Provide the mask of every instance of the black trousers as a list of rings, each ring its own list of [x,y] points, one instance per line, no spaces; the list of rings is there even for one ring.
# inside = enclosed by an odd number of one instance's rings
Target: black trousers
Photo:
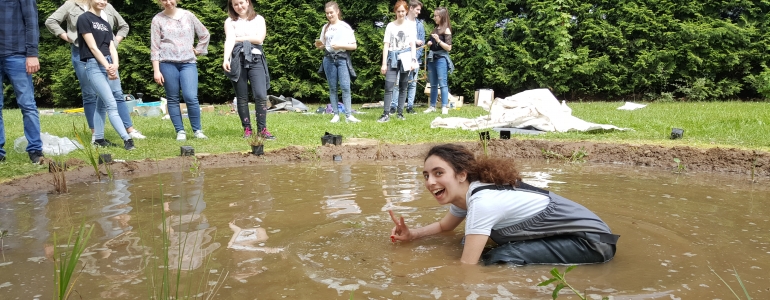
[[[590,264],[607,262],[613,258],[615,253],[616,248],[614,244],[611,244],[588,240],[582,237],[565,235],[537,239],[511,242],[500,245],[490,250],[482,255],[482,259],[485,265],[501,263],[510,263],[518,265],[537,264]]]
[[[248,105],[249,101],[249,84],[250,84],[252,96],[255,102],[255,109],[257,128],[257,133],[260,133],[266,126],[266,119],[267,109],[266,105],[267,95],[267,78],[264,67],[261,62],[254,62],[250,63],[243,59],[243,54],[240,55],[241,63],[241,75],[237,82],[233,82],[233,84],[237,99],[237,108],[239,117],[244,128],[252,128],[250,117],[250,113]]]

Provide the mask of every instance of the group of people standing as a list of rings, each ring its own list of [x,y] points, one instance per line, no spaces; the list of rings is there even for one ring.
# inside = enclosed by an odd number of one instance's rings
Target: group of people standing
[[[45,24],[51,33],[70,44],[71,61],[80,85],[85,116],[92,133],[92,144],[105,147],[118,145],[104,138],[104,130],[107,118],[123,141],[124,150],[135,149],[134,139],[147,138],[133,125],[120,82],[118,44],[128,35],[129,25],[107,0],[68,0],[45,20]],[[394,111],[399,119],[404,119],[403,112],[412,113],[418,73],[425,47],[429,48],[427,64],[431,87],[431,105],[425,112],[434,112],[439,89],[445,115],[448,100],[447,73],[453,69],[448,53],[452,48],[451,27],[447,8],[436,8],[433,16],[436,26],[426,42],[423,22],[416,17],[421,13],[422,3],[416,0],[409,3],[399,0],[395,5],[396,20],[387,25],[383,42],[381,73],[385,76],[384,111],[378,122],[389,122],[391,102],[396,103]],[[192,12],[177,8],[177,0],[157,0],[163,10],[153,17],[151,25],[151,58],[155,82],[164,87],[170,118],[179,141],[188,139],[180,106],[182,99],[186,102],[193,137],[207,139],[202,129],[198,96],[197,56],[206,55],[210,37],[209,31]],[[266,35],[265,19],[256,13],[250,0],[229,0],[224,29],[226,37],[222,66],[227,77],[231,79],[237,100],[237,110],[246,138],[256,134],[270,140],[276,138],[266,129],[267,91],[270,86],[269,72],[262,45]],[[39,35],[36,0],[2,1],[2,39],[0,46],[0,76],[9,78],[17,95],[17,101],[22,111],[30,159],[36,163],[43,157],[39,118],[35,102],[31,74],[39,70],[38,49]],[[322,27],[320,36],[314,45],[325,53],[320,71],[326,75],[329,84],[330,98],[335,115],[330,122],[339,122],[338,86],[342,93],[346,122],[361,122],[352,115],[350,83],[355,76],[349,53],[357,48],[354,30],[342,20],[339,5],[332,1],[325,4],[325,13],[329,22]],[[256,105],[256,133],[252,126],[248,105],[250,89]],[[5,134],[0,111],[0,161],[5,160]]]
[[[394,4],[395,20],[386,26],[383,42],[382,55],[381,74],[385,75],[384,110],[377,122],[389,122],[391,113],[395,113],[398,119],[404,120],[404,109],[409,113],[414,113],[414,99],[416,91],[418,74],[423,55],[424,48],[428,46],[427,65],[429,80],[431,84],[430,106],[424,113],[435,112],[439,89],[441,93],[443,115],[448,113],[448,94],[447,77],[454,67],[449,56],[452,46],[451,24],[448,11],[445,7],[437,7],[433,15],[436,25],[426,44],[424,23],[417,18],[423,6],[419,0],[411,0],[407,6],[406,1],[400,0]],[[354,32],[346,22],[342,21],[340,8],[334,0],[325,4],[325,14],[329,22],[322,27],[320,36],[314,45],[325,52],[320,72],[325,74],[329,85],[330,100],[334,115],[331,122],[335,123],[340,120],[338,109],[338,85],[342,93],[342,100],[345,110],[347,122],[361,122],[351,115],[351,79],[356,78],[349,52],[357,48]]]

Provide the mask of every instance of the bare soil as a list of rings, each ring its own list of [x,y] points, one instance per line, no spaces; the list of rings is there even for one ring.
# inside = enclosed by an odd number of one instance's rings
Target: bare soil
[[[593,164],[616,164],[647,167],[665,170],[678,170],[682,167],[684,172],[720,172],[765,177],[770,176],[770,153],[759,151],[719,148],[701,149],[684,146],[668,147],[656,145],[640,145],[585,142],[569,142],[534,140],[490,140],[487,151],[491,155],[515,159],[581,160]],[[372,140],[350,139],[340,146],[327,145],[311,149],[292,146],[267,152],[262,156],[255,156],[248,153],[198,154],[194,158],[189,156],[158,160],[147,159],[135,161],[115,162],[108,165],[115,178],[134,178],[160,173],[188,170],[195,165],[201,168],[235,167],[264,164],[280,164],[332,160],[335,155],[341,155],[343,161],[395,161],[411,159],[423,159],[425,154],[433,144],[398,145],[382,144]],[[53,176],[49,174],[37,174],[16,179],[0,184],[0,201],[8,200],[17,194],[35,191],[54,191]],[[78,159],[72,159],[67,162],[68,169],[65,174],[67,184],[95,181],[96,177],[93,167]],[[481,144],[477,143],[460,143],[480,153],[483,151]],[[103,164],[99,169],[106,177],[106,168]],[[675,162],[675,157],[680,160],[681,165]]]

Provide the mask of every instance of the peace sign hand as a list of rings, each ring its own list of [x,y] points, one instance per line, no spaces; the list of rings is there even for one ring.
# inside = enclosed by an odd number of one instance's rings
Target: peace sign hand
[[[412,235],[408,227],[405,225],[403,216],[400,216],[400,220],[397,220],[392,210],[389,210],[389,214],[391,218],[391,220],[395,223],[395,227],[391,230],[391,241],[395,243],[397,241],[408,241],[412,240]]]

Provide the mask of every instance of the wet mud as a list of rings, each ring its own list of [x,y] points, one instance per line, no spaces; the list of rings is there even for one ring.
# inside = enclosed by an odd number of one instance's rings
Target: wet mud
[[[749,178],[770,176],[770,153],[759,151],[730,148],[716,148],[702,149],[685,146],[636,145],[588,142],[572,142],[510,139],[489,141],[486,152],[490,155],[514,159],[530,159],[598,164],[626,165],[630,167],[644,167],[686,173],[713,172],[734,174]],[[412,159],[422,159],[433,144],[409,144],[403,145],[381,144],[374,140],[351,139],[340,146],[328,145],[315,148],[307,148],[292,146],[267,152],[262,156],[255,156],[248,153],[198,154],[194,157],[179,157],[160,160],[150,159],[110,163],[109,168],[115,178],[135,178],[153,174],[187,170],[192,167],[205,168],[224,168],[266,164],[281,164],[320,161],[332,161],[337,154],[346,162],[369,161],[398,161]],[[33,191],[54,191],[53,176],[49,174],[36,174],[24,178],[14,179],[0,184],[0,202],[18,194]],[[92,167],[76,159],[70,159],[67,163],[69,170],[65,173],[67,184],[95,181],[96,176]],[[472,143],[461,143],[479,153],[485,152],[480,142]],[[100,166],[102,176],[108,175],[105,166]]]

